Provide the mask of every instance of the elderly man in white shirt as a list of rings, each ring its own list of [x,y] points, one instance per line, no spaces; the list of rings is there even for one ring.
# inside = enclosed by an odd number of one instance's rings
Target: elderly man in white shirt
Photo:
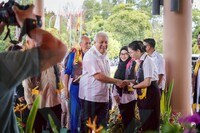
[[[165,70],[165,65],[163,57],[155,50],[155,45],[156,43],[154,39],[152,38],[146,38],[148,39],[144,39],[143,42],[146,47],[146,51],[151,58],[152,56],[152,59],[154,62],[156,66],[157,67],[159,80],[158,81],[158,86],[160,90],[160,91],[162,95],[162,92],[165,88],[166,77]]]
[[[83,67],[82,76],[80,80],[79,97],[81,100],[81,127],[80,131],[86,133],[84,132],[88,132],[89,128],[86,125],[88,119],[91,118],[93,121],[95,116],[97,116],[96,124],[98,126],[102,125],[105,128],[107,128],[107,124],[108,106],[109,98],[108,83],[116,84],[118,86],[122,88],[128,84],[127,82],[117,79],[111,78],[109,77],[110,73],[109,59],[108,59],[107,55],[108,41],[108,37],[106,33],[104,32],[98,32],[94,38],[94,44],[91,49],[89,49],[87,53],[85,55],[83,61]]]

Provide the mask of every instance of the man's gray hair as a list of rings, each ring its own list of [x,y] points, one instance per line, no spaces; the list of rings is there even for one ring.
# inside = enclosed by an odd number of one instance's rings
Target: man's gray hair
[[[89,40],[89,37],[85,35],[82,35],[80,40],[79,43],[80,44],[81,44],[84,38],[88,38]]]
[[[95,43],[97,41],[99,36],[106,36],[108,39],[108,36],[106,32],[101,31],[99,32],[95,35],[94,39]]]

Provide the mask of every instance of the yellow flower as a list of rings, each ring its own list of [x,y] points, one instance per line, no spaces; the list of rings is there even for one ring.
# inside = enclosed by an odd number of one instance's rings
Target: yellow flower
[[[20,103],[19,105],[18,103],[16,107],[14,107],[14,112],[18,112],[16,111],[20,112],[23,112],[26,108],[28,105],[25,105]]]
[[[110,115],[114,113],[116,111],[114,110],[115,109],[109,111],[109,113]]]
[[[109,124],[110,122],[114,119],[110,117],[108,121]]]

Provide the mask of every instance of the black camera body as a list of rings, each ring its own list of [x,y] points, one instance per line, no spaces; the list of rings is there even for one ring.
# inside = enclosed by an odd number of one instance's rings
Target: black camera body
[[[28,9],[29,7],[29,5],[20,5],[16,2],[14,1],[16,0],[10,0],[1,7],[0,8],[0,22],[2,22],[2,21],[6,23],[8,25],[15,26],[19,26],[19,24],[18,24],[14,13],[12,9],[13,4],[14,5],[18,7],[19,9],[24,10]]]

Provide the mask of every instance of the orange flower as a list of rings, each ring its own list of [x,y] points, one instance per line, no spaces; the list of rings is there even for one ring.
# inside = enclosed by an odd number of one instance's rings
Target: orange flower
[[[87,122],[86,126],[87,126],[95,133],[100,133],[100,132],[103,128],[104,127],[100,125],[98,129],[96,123],[97,117],[96,115],[93,121],[93,124],[90,117],[89,120]],[[88,133],[91,133],[90,129],[89,131],[88,129]]]
[[[18,105],[14,108],[14,112],[18,112],[16,111],[20,112],[23,112],[28,105],[20,104],[16,104]]]

